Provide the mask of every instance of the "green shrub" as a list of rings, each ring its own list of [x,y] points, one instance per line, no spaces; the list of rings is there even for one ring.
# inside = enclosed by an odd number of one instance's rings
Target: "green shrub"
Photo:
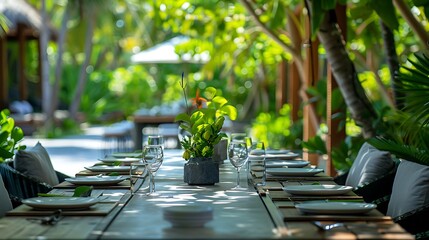
[[[301,149],[302,133],[302,120],[297,121],[292,123],[291,118],[291,110],[289,105],[285,104],[281,109],[278,114],[261,112],[252,123],[251,135],[256,139],[265,143],[267,148],[280,149]]]

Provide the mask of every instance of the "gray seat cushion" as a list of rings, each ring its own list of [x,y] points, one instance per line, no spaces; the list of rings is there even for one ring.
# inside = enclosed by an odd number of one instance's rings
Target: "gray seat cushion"
[[[353,163],[346,180],[346,185],[351,186],[355,188],[361,185],[369,183],[389,173],[395,166],[395,164],[391,157],[390,153],[385,151],[381,151],[377,149],[368,143],[364,143],[358,153],[357,157]]]
[[[11,210],[12,210],[12,205],[8,192],[5,187],[1,175],[0,178],[0,217],[3,217],[5,214],[7,212]]]
[[[49,155],[44,147],[38,142],[33,148],[24,150],[20,150],[16,153],[15,157],[14,164],[15,169],[29,176],[31,176],[39,180],[52,186],[59,184],[59,181],[50,159]]]
[[[396,174],[388,207],[387,214],[393,218],[394,218],[429,204],[429,166],[416,163],[405,160],[401,160]]]

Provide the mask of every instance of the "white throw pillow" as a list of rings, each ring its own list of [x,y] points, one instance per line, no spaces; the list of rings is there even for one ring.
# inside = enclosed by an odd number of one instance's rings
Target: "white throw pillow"
[[[52,186],[59,184],[59,181],[49,156],[45,148],[38,142],[33,148],[24,150],[20,150],[16,153],[15,157],[14,164],[15,169],[25,174],[33,177],[39,180]]]
[[[395,164],[391,157],[390,153],[385,151],[381,151],[377,149],[368,143],[364,143],[358,153],[357,157],[353,163],[346,180],[346,185],[351,186],[355,188],[361,185],[372,182],[377,179],[385,175],[391,171],[395,166]]]
[[[13,207],[12,206],[11,200],[10,200],[8,192],[5,187],[1,175],[0,178],[0,217],[2,217],[4,216],[6,212],[10,211]]]
[[[387,214],[393,218],[397,217],[411,211],[429,204],[429,166],[416,163],[405,160],[400,161],[393,185],[392,192],[388,207]]]

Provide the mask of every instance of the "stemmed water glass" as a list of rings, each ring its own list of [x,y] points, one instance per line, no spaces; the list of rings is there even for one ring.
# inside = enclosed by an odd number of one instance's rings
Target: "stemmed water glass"
[[[266,171],[265,154],[266,154],[265,150],[265,146],[264,142],[254,142],[249,149],[249,159],[247,163],[248,177],[248,181],[253,183],[258,186],[264,186],[266,181]]]
[[[148,164],[142,161],[138,161],[140,162],[132,162],[130,166],[130,181],[131,187],[130,185],[131,194],[133,195],[138,191],[140,187],[144,185],[147,177],[148,177],[149,173],[149,169]]]
[[[148,145],[144,146],[142,155],[143,157],[143,162],[147,163],[148,164],[149,174],[149,195],[151,195],[155,193],[155,175],[158,170],[162,164],[164,156],[163,149],[164,148],[160,145]]]
[[[164,147],[164,141],[163,136],[159,135],[150,135],[149,137],[148,135],[147,145],[162,145],[160,146]]]
[[[231,143],[233,141],[245,141],[245,139],[247,136],[247,134],[245,133],[231,133],[230,138]]]
[[[237,181],[236,186],[232,189],[235,190],[241,190],[244,188],[241,188],[240,183],[240,170],[243,165],[247,162],[248,158],[248,150],[246,142],[242,141],[233,141],[229,144],[228,149],[228,158],[233,166],[236,168],[237,174]]]

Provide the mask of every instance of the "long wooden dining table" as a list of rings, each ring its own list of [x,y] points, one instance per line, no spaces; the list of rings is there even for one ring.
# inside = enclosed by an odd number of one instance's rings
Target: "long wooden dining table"
[[[214,185],[202,186],[189,185],[183,182],[183,161],[180,150],[166,150],[165,159],[155,178],[157,195],[149,196],[142,193],[130,194],[129,180],[113,186],[95,186],[90,197],[99,197],[101,201],[87,209],[69,211],[62,209],[63,218],[53,225],[42,224],[28,219],[49,215],[53,212],[36,210],[24,204],[8,212],[6,216],[0,219],[0,239],[152,239],[156,238],[173,239],[195,238],[200,239],[257,239],[413,239],[413,236],[404,231],[400,226],[392,222],[391,218],[383,215],[375,209],[367,214],[355,215],[313,215],[300,213],[294,206],[297,202],[316,199],[327,200],[362,200],[352,193],[336,196],[309,197],[288,194],[282,188],[289,185],[314,184],[334,184],[331,178],[322,173],[311,177],[288,177],[268,176],[266,186],[255,188],[242,169],[241,185],[248,188],[244,190],[232,190],[236,183],[236,171],[228,161],[220,165],[220,182]],[[163,216],[164,210],[170,206],[210,206],[213,210],[213,219],[201,227],[174,227]],[[66,182],[58,185],[51,193],[69,195],[73,192],[74,185]],[[341,222],[343,226],[327,231],[322,231],[314,225],[312,221],[320,221],[324,223]],[[78,176],[91,175],[90,171],[84,170]]]

